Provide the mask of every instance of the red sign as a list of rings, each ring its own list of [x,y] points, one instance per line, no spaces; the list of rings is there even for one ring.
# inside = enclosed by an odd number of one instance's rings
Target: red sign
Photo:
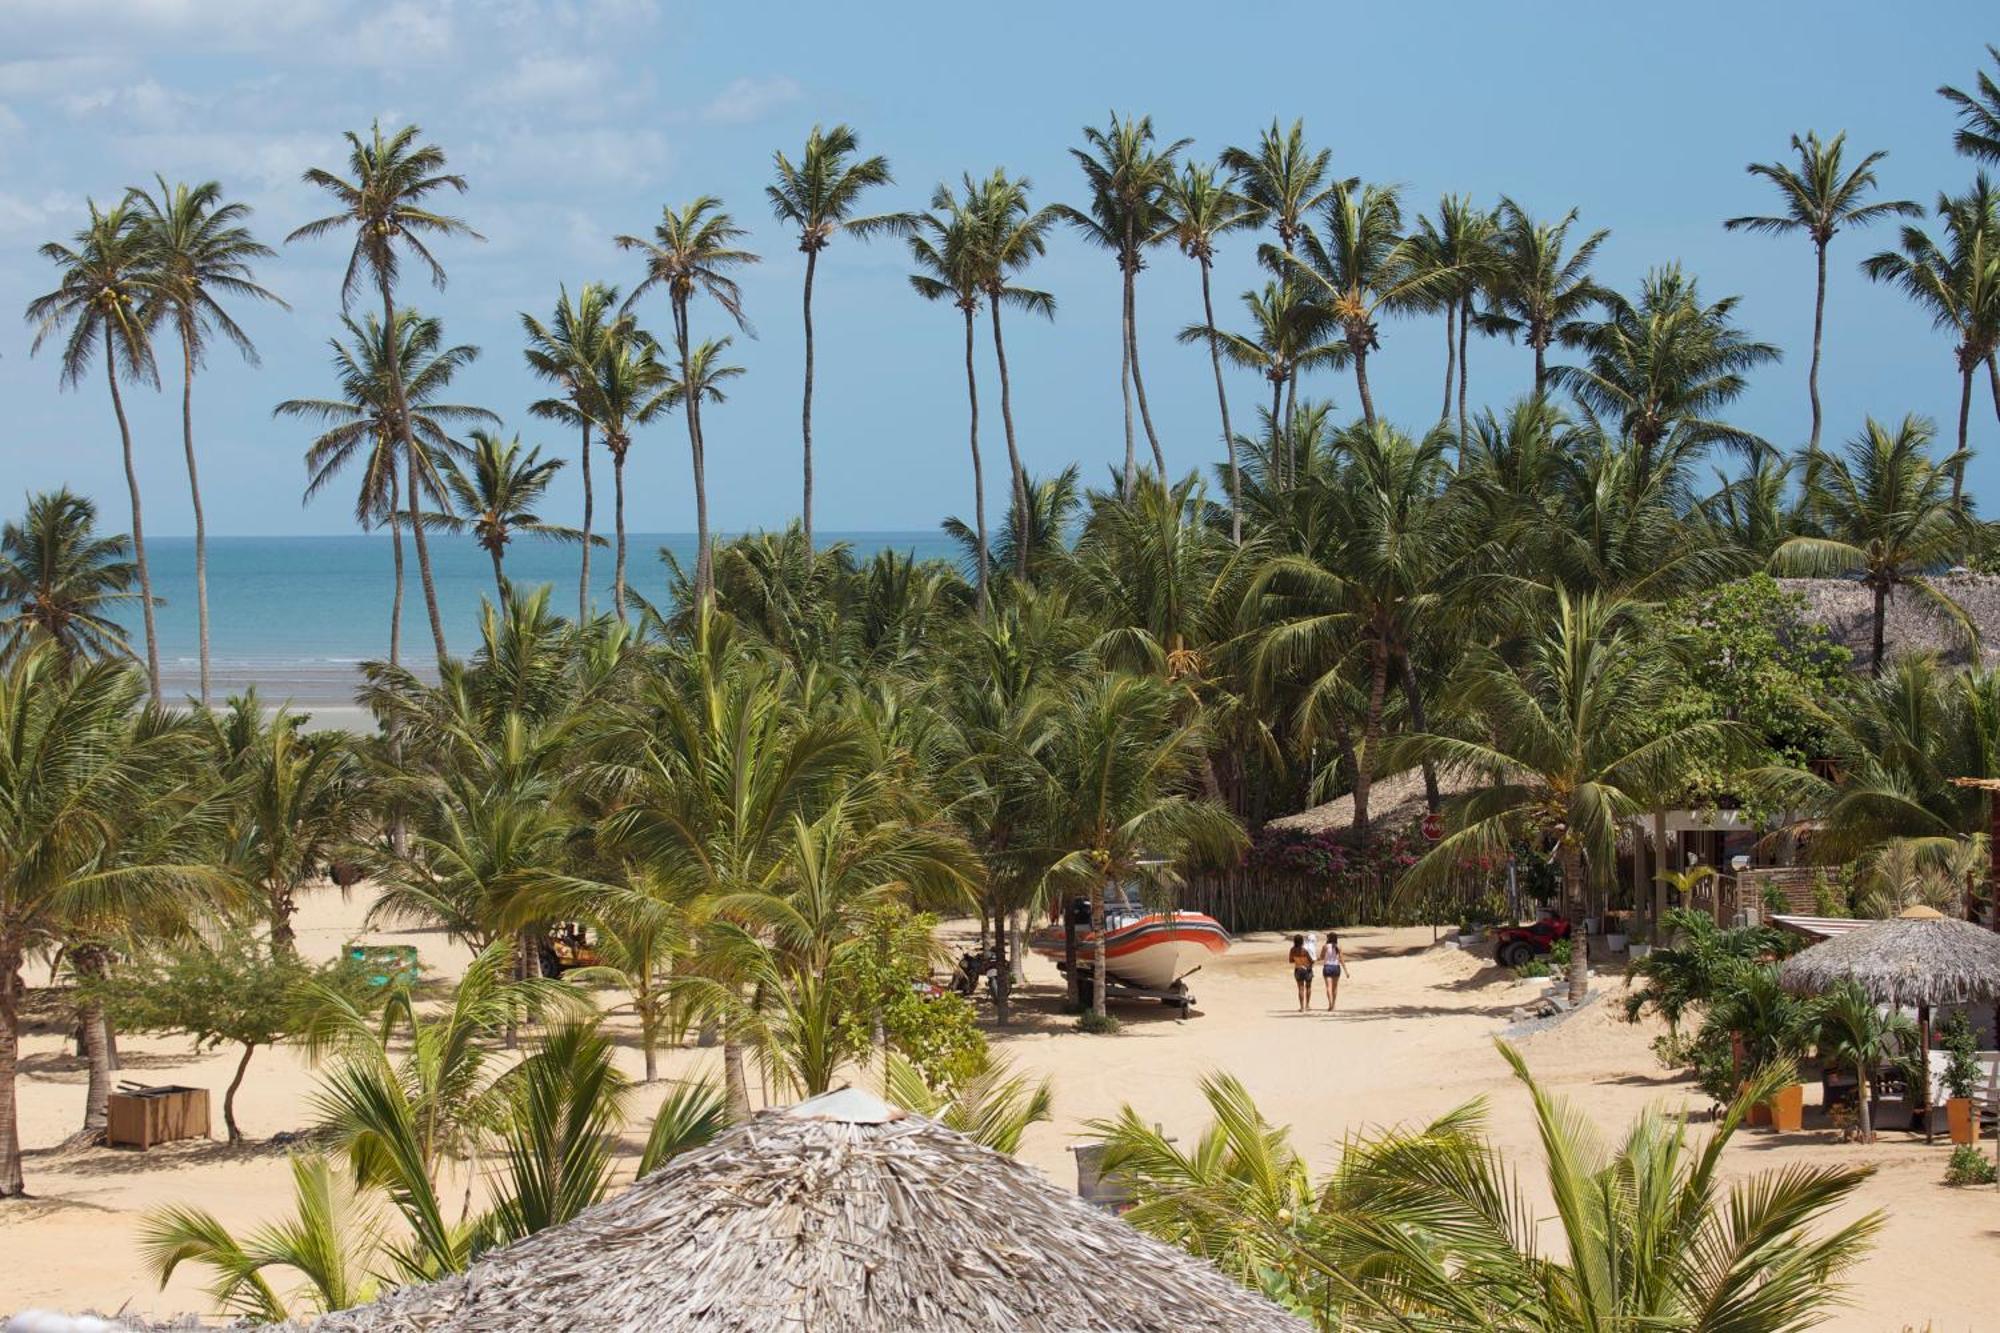
[[[1444,821],[1442,815],[1437,812],[1430,812],[1425,815],[1421,825],[1421,833],[1426,840],[1434,842],[1439,840],[1442,836],[1444,831]]]

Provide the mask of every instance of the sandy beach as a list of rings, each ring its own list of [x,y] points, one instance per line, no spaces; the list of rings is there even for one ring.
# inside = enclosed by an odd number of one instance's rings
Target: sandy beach
[[[994,1035],[996,1049],[1025,1071],[1055,1079],[1055,1122],[1030,1130],[1021,1156],[1068,1188],[1076,1179],[1069,1151],[1087,1120],[1112,1114],[1125,1101],[1187,1143],[1206,1121],[1198,1080],[1211,1070],[1234,1072],[1318,1167],[1334,1161],[1344,1134],[1372,1125],[1425,1119],[1475,1098],[1488,1099],[1490,1132],[1534,1183],[1540,1162],[1527,1100],[1493,1046],[1514,1008],[1537,989],[1471,955],[1432,948],[1429,929],[1344,932],[1351,965],[1338,1014],[1297,1014],[1279,936],[1249,937],[1191,981],[1200,1003],[1186,1022],[1155,1005],[1122,1006],[1123,1031],[1113,1038],[1078,1035],[1060,1013],[1056,971],[1040,960],[1030,961],[1031,992],[1015,1027]],[[238,1102],[248,1145],[188,1144],[149,1152],[57,1149],[81,1118],[85,1071],[56,1034],[34,1033],[24,1043],[21,1095],[31,1201],[0,1208],[0,1314],[29,1306],[170,1313],[208,1311],[199,1272],[187,1268],[162,1292],[142,1273],[135,1235],[145,1209],[176,1202],[198,1203],[239,1228],[289,1209],[285,1149],[270,1138],[309,1127],[314,1070],[290,1049],[258,1053]],[[1891,1133],[1869,1148],[1841,1145],[1819,1123],[1811,1084],[1806,1133],[1745,1132],[1729,1152],[1732,1172],[1861,1158],[1879,1166],[1859,1202],[1890,1214],[1876,1251],[1856,1275],[1853,1304],[1825,1326],[1842,1330],[1959,1332],[1993,1326],[1985,1265],[2000,1255],[1994,1190],[1951,1191],[1939,1183],[1948,1149]],[[1623,1023],[1614,1004],[1598,1001],[1555,1027],[1519,1037],[1532,1069],[1612,1135],[1647,1104],[1697,1105],[1701,1096],[1660,1069],[1647,1047],[1658,1028]],[[124,1036],[125,1079],[206,1085],[220,1094],[236,1054],[190,1055],[185,1042]],[[359,932],[369,896],[308,895],[301,921],[301,949],[326,958]],[[369,936],[417,943],[427,967],[449,976],[466,956],[432,933]],[[623,1170],[632,1170],[645,1125],[665,1086],[639,1089]],[[714,1051],[669,1051],[661,1066],[670,1078],[716,1064]],[[636,1079],[640,1054],[628,1040],[622,1059]],[[1613,976],[1597,983],[1607,998],[1620,989]]]

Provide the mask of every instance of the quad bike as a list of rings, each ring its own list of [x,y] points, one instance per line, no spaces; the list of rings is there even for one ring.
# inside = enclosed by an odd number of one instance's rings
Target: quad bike
[[[974,998],[983,978],[989,997],[997,1000],[1003,967],[998,949],[991,947],[963,954],[955,967],[949,984],[952,990],[969,999]]]
[[[1556,942],[1570,937],[1572,926],[1567,919],[1557,914],[1544,917],[1529,925],[1500,927],[1495,932],[1495,960],[1503,966],[1515,967],[1550,951]]]

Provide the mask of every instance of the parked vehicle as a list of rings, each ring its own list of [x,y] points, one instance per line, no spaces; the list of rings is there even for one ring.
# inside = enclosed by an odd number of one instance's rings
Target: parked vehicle
[[[1495,960],[1506,967],[1518,966],[1550,951],[1556,942],[1571,937],[1572,924],[1561,915],[1551,913],[1530,924],[1498,927],[1495,932]]]

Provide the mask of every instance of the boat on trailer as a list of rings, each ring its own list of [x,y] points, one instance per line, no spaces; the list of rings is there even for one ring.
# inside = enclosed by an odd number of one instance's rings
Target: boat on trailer
[[[1105,900],[1105,967],[1108,996],[1154,999],[1185,1009],[1195,1002],[1185,979],[1230,948],[1231,936],[1215,918],[1199,912],[1159,911],[1145,906],[1123,884],[1107,888]],[[1066,915],[1073,912],[1079,917],[1075,929],[1075,962],[1081,977],[1090,978],[1096,940],[1081,899],[1058,911],[1054,920],[1031,935],[1028,948],[1066,970],[1068,953]]]

